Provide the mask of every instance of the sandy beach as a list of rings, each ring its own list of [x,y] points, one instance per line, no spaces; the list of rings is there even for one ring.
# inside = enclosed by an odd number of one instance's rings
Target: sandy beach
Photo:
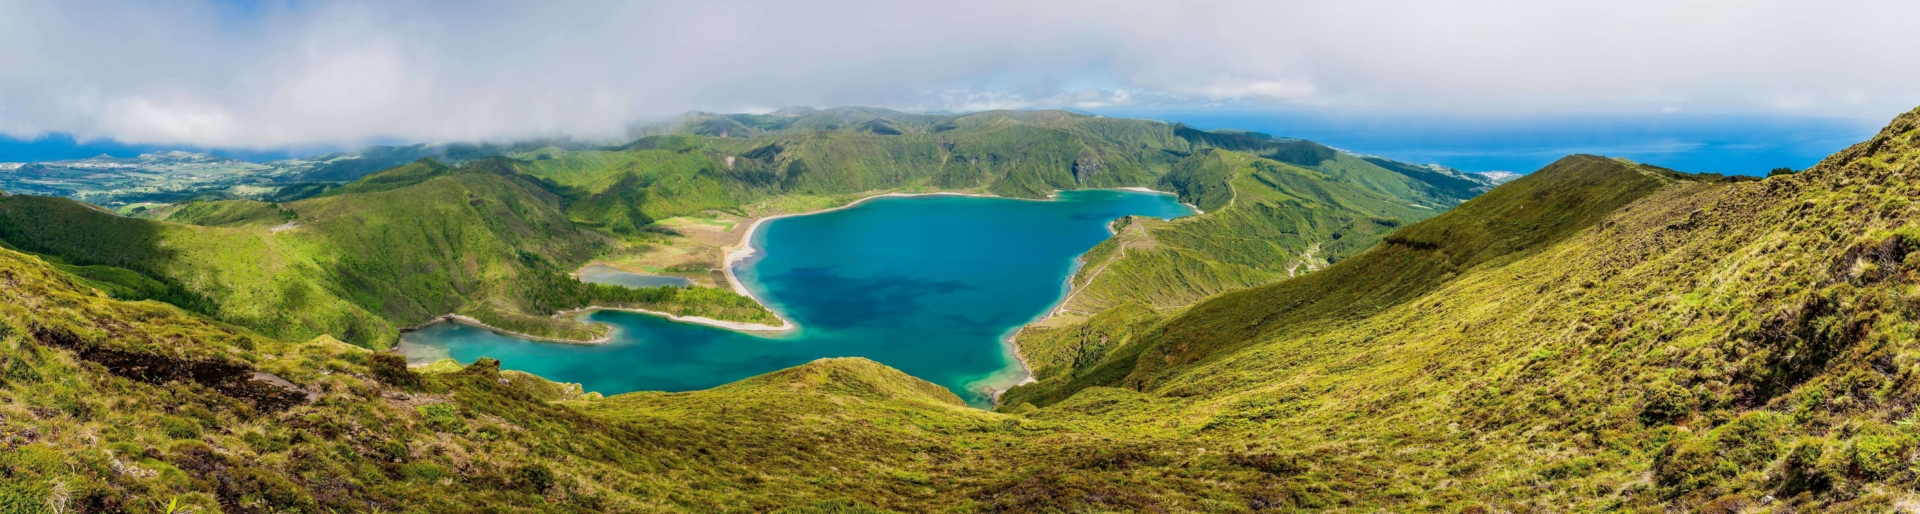
[[[502,334],[524,339],[548,342],[585,345],[597,345],[611,342],[611,332],[592,340],[584,341],[554,338],[538,336],[511,331],[492,326],[471,317],[455,314],[446,314],[418,326],[408,328],[401,331],[404,339],[404,334],[436,323],[447,322],[462,324]]]
[[[590,306],[583,308],[564,311],[555,315],[556,317],[565,316],[594,311],[607,310],[637,313],[664,317],[676,322],[699,324],[743,332],[761,333],[766,332],[783,332],[793,330],[798,327],[775,313],[774,315],[783,322],[779,326],[751,323],[720,320],[698,316],[680,316],[664,312],[644,309],[615,307]]]

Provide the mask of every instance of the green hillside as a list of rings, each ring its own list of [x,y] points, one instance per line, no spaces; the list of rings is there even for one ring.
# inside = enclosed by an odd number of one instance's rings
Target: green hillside
[[[1915,217],[1904,177],[1920,160],[1914,139],[1920,111],[1904,115],[1878,137],[1834,156],[1805,174],[1733,183],[1590,156],[1574,156],[1389,238],[1385,244],[1306,278],[1214,298],[1154,326],[1129,325],[1096,318],[1095,329],[1133,341],[1071,385],[1017,389],[1005,398],[1060,402],[1035,412],[1084,411],[1095,398],[1132,397],[1132,414],[1108,421],[1166,426],[1274,452],[1279,484],[1321,507],[1413,509],[1426,505],[1490,505],[1505,510],[1805,509],[1878,511],[1912,500],[1915,429],[1904,399],[1914,394],[1904,362],[1911,355],[1915,312],[1905,306]]]
[[[1437,214],[1437,209],[1410,206],[1406,197],[1373,190],[1326,173],[1235,152],[1204,149],[1175,164],[1160,184],[1203,211],[1201,215],[1170,221],[1132,217],[1116,229],[1117,236],[1089,252],[1074,279],[1075,292],[1065,307],[1068,311],[1093,312],[1130,300],[1140,300],[1163,309],[1187,305],[1207,296],[1302,275],[1370,247],[1396,227]]]
[[[0,198],[0,238],[16,249],[58,256],[63,262],[97,271],[81,276],[123,284],[127,290],[110,289],[129,299],[161,299],[229,323],[252,327],[273,336],[297,340],[326,332],[367,344],[390,342],[393,323],[343,299],[322,283],[327,270],[265,227],[212,227],[120,217],[87,205],[61,198],[18,195]],[[143,282],[161,283],[158,293],[134,293],[155,289],[134,285]]]
[[[930,430],[996,430],[999,416],[965,407],[944,389],[861,359],[827,360],[693,395],[638,394],[605,400],[522,373],[500,371],[495,360],[424,377],[407,370],[398,358],[321,338],[305,343],[280,342],[196,318],[164,304],[105,299],[31,257],[0,249],[0,273],[11,285],[0,290],[0,383],[7,450],[0,453],[0,512],[166,512],[170,504],[196,511],[398,512],[437,511],[553,512],[760,510],[786,504],[834,504],[837,497],[898,498],[899,505],[931,505],[923,481],[937,466],[908,450],[936,442]],[[920,412],[918,421],[882,427],[862,422],[904,411]],[[845,483],[825,491],[806,479],[822,475]],[[807,419],[774,412],[831,412]],[[742,480],[766,471],[767,481]]]
[[[272,204],[249,200],[225,200],[223,201],[194,201],[182,205],[167,216],[165,220],[180,223],[207,226],[251,226],[256,225],[275,226],[293,221],[297,216],[293,212]]]
[[[1444,214],[1394,233],[1365,253],[1312,274],[1260,288],[1229,293],[1183,311],[1168,321],[1147,310],[1112,314],[1104,322],[1022,333],[1021,349],[1072,346],[1077,374],[1047,375],[1050,380],[1011,390],[1004,398],[1010,405],[1029,400],[1043,406],[1087,387],[1116,386],[1143,379],[1167,364],[1189,362],[1235,349],[1278,331],[1308,331],[1341,326],[1427,293],[1475,265],[1513,253],[1535,249],[1584,228],[1620,206],[1652,192],[1685,175],[1593,156],[1572,156]],[[1130,326],[1150,323],[1160,328],[1149,337],[1131,337],[1146,333]],[[1059,354],[1064,351],[1048,348],[1036,352]],[[1179,355],[1161,355],[1177,348]]]
[[[605,329],[547,315],[591,304],[634,307],[746,321],[771,321],[771,314],[732,293],[627,290],[579,283],[565,274],[608,247],[604,237],[575,227],[562,212],[562,199],[517,172],[515,160],[479,159],[456,169],[428,160],[374,174],[320,197],[277,205],[243,201],[193,203],[170,215],[174,223],[121,217],[65,199],[25,196],[0,197],[0,238],[18,249],[55,256],[65,263],[123,270],[176,293],[120,296],[129,299],[157,298],[275,337],[302,341],[325,333],[358,345],[385,349],[397,339],[397,328],[422,324],[449,313],[466,315],[500,328],[543,337],[586,340]]]
[[[911,114],[873,108],[838,108],[829,110],[791,109],[765,115],[695,114],[649,130],[652,134],[617,149],[571,151],[549,148],[513,155],[528,162],[527,173],[569,189],[569,196],[582,199],[568,210],[574,221],[622,235],[635,233],[648,222],[710,210],[731,210],[779,195],[830,195],[889,190],[960,190],[1036,199],[1062,189],[1155,186],[1183,160],[1203,149],[1247,150],[1283,158],[1291,155],[1270,148],[1279,145],[1327,156],[1323,159],[1284,161],[1319,173],[1325,180],[1441,211],[1489,187],[1484,179],[1440,174],[1427,168],[1376,158],[1361,158],[1310,142],[1208,132],[1146,120],[1106,118],[1055,111],[994,111],[957,115]]]
[[[1169,221],[1133,217],[1115,223],[1115,236],[1090,250],[1071,283],[1075,287],[1051,319],[1018,332],[1015,340],[1040,383],[1009,394],[1008,401],[1022,401],[1104,364],[1110,372],[1122,369],[1132,353],[1123,354],[1119,363],[1103,363],[1109,353],[1128,344],[1141,330],[1209,296],[1304,276],[1373,246],[1394,229],[1438,214],[1435,208],[1410,204],[1405,189],[1376,190],[1373,182],[1230,151],[1206,148],[1175,164],[1160,183],[1203,211],[1201,215]]]

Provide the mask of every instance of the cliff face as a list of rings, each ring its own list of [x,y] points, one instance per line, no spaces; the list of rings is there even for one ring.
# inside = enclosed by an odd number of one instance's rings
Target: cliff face
[[[1070,166],[1072,174],[1078,184],[1089,184],[1093,178],[1099,175],[1101,164],[1096,153],[1091,149],[1083,149]]]

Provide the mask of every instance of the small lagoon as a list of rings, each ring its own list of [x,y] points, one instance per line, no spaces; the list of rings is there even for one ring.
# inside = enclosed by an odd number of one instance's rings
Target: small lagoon
[[[1011,385],[1025,377],[1004,340],[1020,327],[1043,315],[1063,298],[1078,256],[1109,236],[1107,223],[1127,214],[1171,218],[1192,214],[1171,195],[1117,190],[1064,191],[1054,200],[1040,201],[943,195],[875,198],[846,209],[767,221],[752,237],[756,255],[734,266],[739,280],[769,307],[799,325],[800,329],[773,335],[754,335],[635,313],[599,311],[583,315],[586,320],[613,325],[613,341],[600,346],[534,342],[462,325],[439,323],[404,335],[401,350],[415,360],[449,356],[465,364],[483,356],[500,359],[506,368],[526,371],[559,381],[582,383],[587,390],[610,394],[644,390],[677,391],[703,389],[827,357],[866,357],[951,389],[976,407],[990,405],[989,390]]]

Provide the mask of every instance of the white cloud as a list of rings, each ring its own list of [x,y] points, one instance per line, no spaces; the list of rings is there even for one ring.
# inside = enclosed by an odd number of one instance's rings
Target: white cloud
[[[1313,103],[1318,98],[1317,89],[1312,82],[1298,79],[1286,80],[1240,80],[1228,78],[1222,78],[1208,85],[1189,90],[1193,94],[1216,100],[1238,100],[1242,99],[1265,100],[1294,103]]]
[[[1629,111],[1811,114],[1882,118],[1920,102],[1920,66],[1907,65],[1920,50],[1907,21],[1920,18],[1920,4],[1901,2],[1672,1],[1567,2],[1014,2],[949,3],[831,0],[820,2],[366,2],[350,0],[260,4],[244,9],[209,0],[0,0],[0,131],[17,137],[52,131],[137,142],[256,147],[314,144],[356,144],[376,139],[431,140],[508,138],[552,134],[616,136],[634,121],[692,110],[766,110],[788,105],[875,105],[927,110],[1237,104],[1345,111],[1512,115]]]

